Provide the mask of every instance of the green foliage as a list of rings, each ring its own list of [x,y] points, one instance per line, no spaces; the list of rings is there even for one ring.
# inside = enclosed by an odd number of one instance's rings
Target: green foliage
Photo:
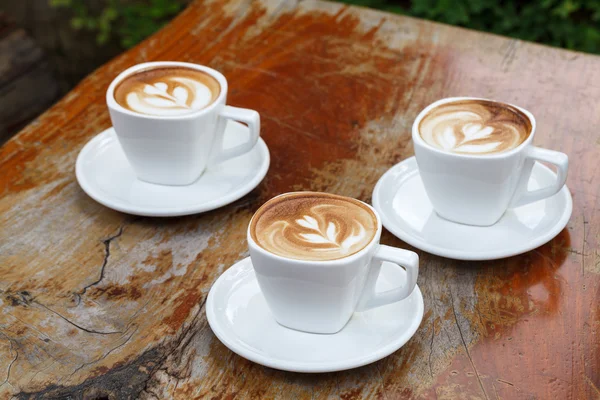
[[[341,0],[342,2],[394,12],[503,35],[591,53],[600,53],[600,0],[506,0],[502,1],[494,0]]]
[[[398,13],[441,22],[571,49],[600,54],[600,0],[449,0],[339,0],[343,2]],[[159,29],[182,9],[186,0],[99,0],[100,8],[91,9],[89,0],[48,0],[52,6],[69,8],[72,13],[71,25],[74,29],[95,32],[98,44],[104,44],[115,37],[123,48],[130,48]]]
[[[158,30],[182,9],[184,4],[182,1],[166,0],[145,0],[141,1],[127,0],[102,0],[98,9],[91,7],[89,0],[49,0],[51,6],[69,8],[72,14],[71,25],[74,29],[95,32],[97,43],[101,45],[105,44],[115,37],[123,48],[130,48]]]

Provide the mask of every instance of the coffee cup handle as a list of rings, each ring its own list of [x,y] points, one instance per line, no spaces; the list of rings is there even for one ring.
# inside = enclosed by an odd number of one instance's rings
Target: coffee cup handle
[[[568,170],[568,156],[560,152],[531,146],[527,149],[525,165],[521,173],[515,194],[512,199],[510,207],[517,207],[549,197],[559,192],[565,184]],[[557,177],[554,183],[546,187],[534,190],[528,190],[528,185],[532,172],[533,167],[536,161],[543,161],[555,165],[557,169]]]
[[[256,144],[260,135],[260,117],[257,111],[230,106],[225,106],[220,115],[221,120],[219,122],[222,126],[220,133],[216,138],[215,149],[215,154],[209,163],[212,165],[217,164],[249,152]],[[232,148],[227,149],[223,149],[223,142],[225,130],[225,126],[228,119],[241,122],[247,124],[249,129],[250,135],[249,140]]]
[[[419,256],[414,252],[380,244],[373,257],[363,293],[358,303],[356,311],[363,311],[403,300],[411,294],[416,286],[419,268]],[[382,261],[390,262],[406,271],[406,280],[403,285],[397,288],[382,292],[376,292],[376,283],[380,273]]]

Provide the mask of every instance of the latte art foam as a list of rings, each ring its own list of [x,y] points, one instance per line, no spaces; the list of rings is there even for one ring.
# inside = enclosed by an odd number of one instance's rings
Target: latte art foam
[[[299,192],[285,195],[272,199],[260,208],[254,216],[250,230],[253,240],[265,250],[284,257],[305,260],[331,260],[346,257],[363,249],[373,238],[377,230],[377,220],[372,211],[357,200],[329,194],[308,192]]]
[[[442,104],[430,110],[420,122],[419,127],[420,135],[426,143],[436,148],[454,153],[471,154],[489,154],[505,152],[519,146],[530,135],[532,127],[529,118],[516,108],[510,105],[486,100],[474,100],[463,100]]]
[[[124,79],[116,88],[114,93],[115,99],[121,106],[131,111],[148,115],[169,116],[185,114],[200,110],[213,103],[220,93],[220,86],[217,80],[204,72],[190,68],[180,67],[161,67],[142,71],[133,74]]]

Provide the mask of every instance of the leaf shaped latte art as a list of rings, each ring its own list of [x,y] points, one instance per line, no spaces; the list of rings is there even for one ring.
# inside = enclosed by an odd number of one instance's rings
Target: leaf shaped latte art
[[[296,220],[296,223],[317,233],[300,233],[299,236],[303,238],[306,242],[313,244],[328,244],[328,247],[319,248],[315,248],[315,251],[328,251],[331,249],[337,249],[342,253],[347,253],[352,247],[354,245],[360,242],[366,235],[364,227],[355,221],[356,229],[353,229],[351,234],[341,241],[338,240],[339,233],[336,224],[333,222],[328,222],[325,232],[322,231],[317,220],[310,216],[305,215],[303,219]]]
[[[259,223],[259,232],[260,244],[271,252],[288,257],[312,260],[323,260],[341,258],[357,252],[366,246],[372,239],[377,228],[376,220],[372,213],[362,207],[352,205],[353,209],[349,212],[349,207],[341,202],[333,202],[329,204],[314,204],[308,207],[298,207],[289,218],[278,213],[274,220],[266,222],[267,218],[264,218],[264,223]]]

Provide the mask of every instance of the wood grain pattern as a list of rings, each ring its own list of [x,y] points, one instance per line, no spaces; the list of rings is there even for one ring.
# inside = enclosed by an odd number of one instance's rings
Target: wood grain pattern
[[[600,213],[598,163],[600,155],[600,58],[398,16],[325,2],[215,0],[195,3],[158,34],[94,72],[58,104],[0,148],[0,397],[31,398],[206,398],[225,399],[238,398],[526,399],[535,398],[579,399],[600,397]],[[574,198],[574,213],[567,227],[551,242],[524,255],[491,262],[458,262],[419,252],[422,262],[419,284],[425,299],[425,316],[419,332],[403,348],[379,362],[352,371],[313,375],[286,373],[259,366],[228,351],[212,334],[205,319],[204,304],[210,286],[229,265],[247,255],[245,229],[253,212],[266,200],[285,191],[304,189],[328,191],[369,201],[373,186],[387,168],[413,154],[409,127],[420,109],[436,99],[453,95],[477,95],[515,103],[532,111],[539,121],[536,144],[569,153],[571,164],[568,184]],[[86,141],[111,124],[103,97],[108,84],[122,69],[147,60],[180,60],[205,64],[222,71],[230,82],[229,104],[258,109],[263,123],[262,135],[273,154],[271,168],[265,180],[247,196],[220,210],[189,217],[161,219],[133,217],[110,210],[89,199],[75,183],[74,159]],[[386,244],[408,247],[387,232],[381,240]]]

